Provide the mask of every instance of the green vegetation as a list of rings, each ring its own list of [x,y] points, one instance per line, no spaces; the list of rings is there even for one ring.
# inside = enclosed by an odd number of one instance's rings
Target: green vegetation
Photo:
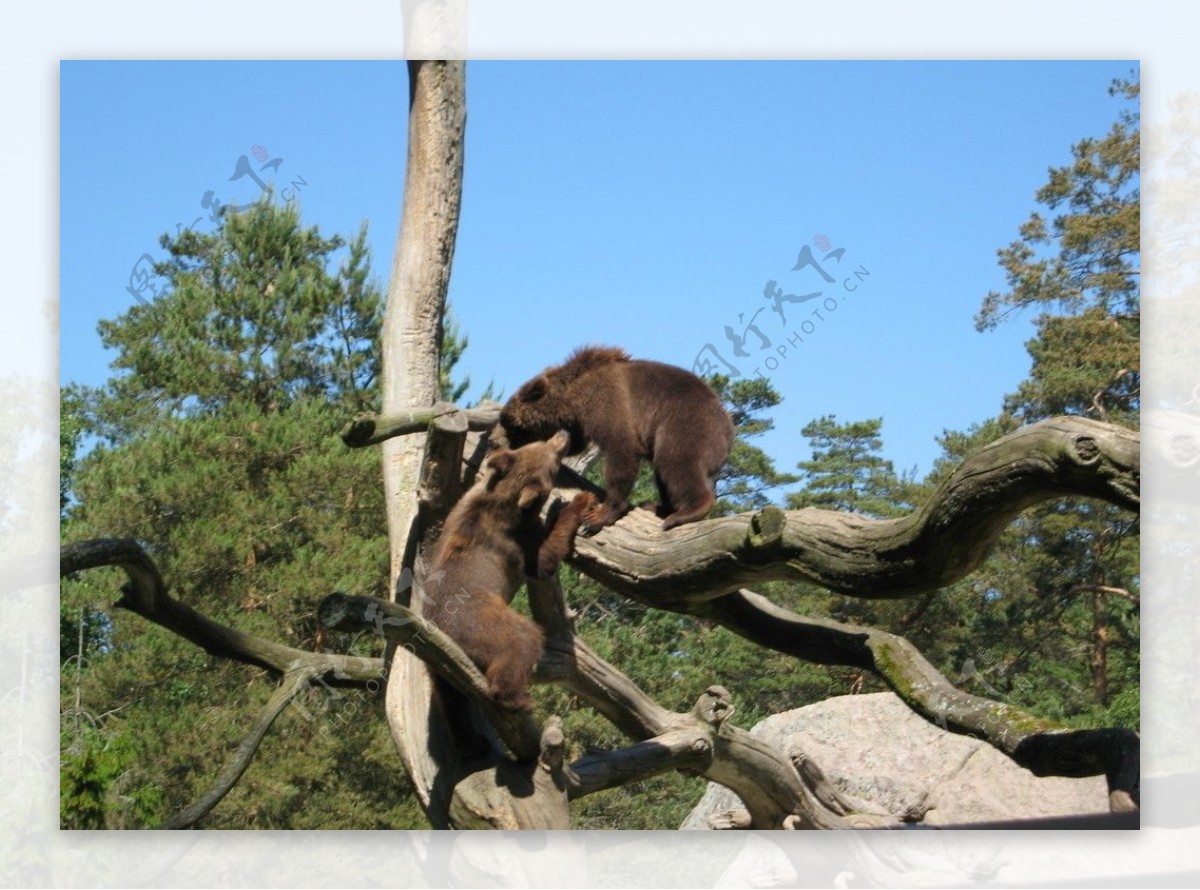
[[[132,537],[149,549],[176,597],[216,620],[302,649],[314,647],[316,603],[333,589],[382,596],[386,584],[387,548],[377,454],[346,450],[335,433],[346,418],[374,403],[381,296],[370,280],[364,231],[348,241],[303,226],[295,210],[263,203],[247,213],[227,216],[213,234],[190,232],[162,240],[169,257],[157,270],[169,283],[163,296],[100,326],[104,344],[116,350],[116,375],[102,390],[72,390],[64,401],[64,432],[81,427],[101,440],[73,466],[63,538]],[[63,581],[63,657],[77,656],[79,616],[89,614],[83,660],[62,671],[64,707],[78,698],[83,716],[63,722],[65,828],[94,824],[99,811],[107,828],[154,825],[204,791],[267,699],[273,685],[262,670],[219,659],[129,613],[114,610],[119,573],[106,570]],[[377,693],[314,687],[280,718],[240,784],[205,822],[205,827],[389,827],[424,824],[398,764],[383,754],[391,746]],[[330,641],[342,650],[378,656],[381,647],[370,639]],[[64,440],[64,468],[74,458]]]

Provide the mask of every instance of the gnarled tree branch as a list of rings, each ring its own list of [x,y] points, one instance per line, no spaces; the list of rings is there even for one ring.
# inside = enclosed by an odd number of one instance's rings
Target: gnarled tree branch
[[[312,678],[325,677],[339,682],[364,683],[382,679],[383,659],[309,652],[281,644],[222,625],[169,596],[157,567],[137,542],[129,539],[93,539],[63,545],[60,557],[60,575],[97,567],[111,566],[123,569],[129,577],[117,606],[136,613],[192,642],[211,654],[262,667],[284,674],[302,668],[311,672]]]
[[[746,589],[710,602],[700,613],[752,641],[818,664],[850,666],[870,671],[887,683],[913,710],[948,730],[981,738],[1035,774],[1077,777],[1105,774],[1109,784],[1110,806],[1115,812],[1136,805],[1140,797],[1138,771],[1140,744],[1137,734],[1123,729],[1075,730],[1002,703],[963,692],[952,685],[907,639],[875,628],[849,625],[826,619],[801,616],[774,605],[766,598]]]
[[[1135,807],[1138,799],[1138,735],[1124,730],[1075,730],[955,688],[904,638],[875,629],[793,615],[751,591],[730,589],[745,580],[797,579],[815,583],[839,594],[869,598],[893,598],[933,591],[966,575],[984,559],[998,535],[1017,512],[1037,502],[1064,495],[1092,496],[1135,510],[1139,501],[1138,435],[1129,430],[1076,417],[1060,417],[1019,430],[970,456],[920,511],[896,520],[872,520],[858,515],[813,509],[785,512],[776,509],[704,521],[665,533],[646,511],[634,511],[592,539],[578,539],[572,564],[605,585],[651,605],[714,620],[761,644],[819,663],[857,667],[882,677],[914,710],[950,730],[980,736],[1038,775],[1107,775],[1113,810]],[[679,758],[678,717],[658,706],[617,670],[598,658],[574,636],[555,584],[530,584],[531,603],[549,638],[539,677],[553,678],[585,699],[639,744],[628,751],[599,755],[584,765],[590,778],[578,781],[577,790],[621,781],[621,770],[662,769]],[[705,775],[744,794],[754,826],[779,825],[783,821],[824,827],[842,823],[836,798],[822,803],[793,771],[780,771],[774,752],[760,751],[730,726],[723,754],[719,743]]]
[[[771,580],[804,580],[841,595],[873,599],[903,598],[942,588],[962,578],[981,563],[1004,528],[1023,508],[1065,495],[1093,497],[1136,511],[1139,503],[1139,436],[1131,430],[1078,417],[1058,417],[1020,429],[974,453],[942,484],[922,508],[903,518],[876,520],[855,514],[813,508],[784,512],[770,506],[755,514],[740,514],[707,520],[663,532],[652,513],[636,510],[591,538],[580,538],[571,564],[603,585],[652,606],[685,611],[744,586]]]
[[[129,578],[116,605],[134,612],[197,645],[214,655],[262,667],[284,674],[282,682],[214,782],[199,799],[163,823],[161,829],[190,828],[222,800],[245,772],[274,720],[302,689],[313,681],[326,678],[339,683],[364,683],[383,679],[383,659],[306,652],[224,626],[170,597],[157,566],[136,541],[125,539],[93,539],[63,545],[60,555],[60,577],[88,569],[111,566],[123,569]]]
[[[248,767],[267,731],[276,718],[311,681],[315,675],[311,667],[304,666],[288,671],[277,689],[265,706],[250,731],[237,748],[210,788],[198,799],[175,815],[165,820],[160,828],[168,830],[190,828],[217,805],[235,785]]]
[[[802,827],[838,828],[885,824],[893,820],[868,815],[847,820],[820,801],[790,760],[744,730],[724,723],[732,708],[727,690],[712,686],[688,715],[664,710],[625,675],[599,657],[576,636],[552,635],[534,678],[536,682],[556,681],[593,705],[638,743],[628,748],[585,756],[562,770],[570,799],[674,769],[686,769],[731,787],[746,802],[754,828],[778,827],[794,815]],[[510,748],[526,757],[547,749],[545,731],[539,742],[528,716],[497,709],[489,694],[486,681],[454,641],[404,607],[370,598],[334,594],[322,602],[319,613],[323,625],[340,631],[372,630],[408,649],[480,706]],[[508,816],[485,817],[486,809],[473,802],[480,782],[495,781],[487,771],[469,774],[451,810],[470,824],[509,828]]]
[[[388,439],[409,434],[426,432],[436,421],[453,418],[461,418],[470,430],[480,431],[492,428],[499,420],[500,406],[493,402],[470,409],[462,409],[451,403],[438,402],[426,410],[413,410],[385,416],[364,415],[347,422],[340,434],[344,444],[350,447],[364,447],[379,444]]]

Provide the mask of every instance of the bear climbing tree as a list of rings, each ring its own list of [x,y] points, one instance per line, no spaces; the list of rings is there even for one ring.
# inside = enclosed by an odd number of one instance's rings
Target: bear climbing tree
[[[568,553],[585,511],[596,503],[592,493],[582,492],[549,524],[543,523],[539,511],[554,488],[554,479],[569,441],[562,431],[545,442],[535,441],[514,450],[497,450],[490,453],[481,476],[453,508],[443,526],[423,590],[424,616],[446,632],[484,673],[497,704],[517,710],[532,710],[527,688],[534,669],[543,652],[543,633],[537,624],[508,607],[525,577],[548,579]]]
[[[460,204],[465,116],[462,62],[410,62],[410,121],[405,202],[383,333],[383,405],[379,415],[348,422],[342,437],[349,447],[382,446],[391,558],[392,601],[333,595],[320,606],[321,623],[335,629],[365,629],[386,636],[391,647],[384,660],[301,651],[220,625],[171,598],[151,558],[131,541],[86,541],[62,548],[63,573],[116,564],[130,576],[120,604],[221,656],[266,667],[282,679],[256,726],[201,798],[168,821],[166,828],[193,825],[236,783],[273,718],[301,691],[318,682],[365,683],[387,678],[386,714],[401,761],[433,827],[568,828],[570,801],[667,770],[682,770],[732,788],[746,805],[746,825],[757,828],[833,828],[890,825],[898,818],[857,813],[808,758],[795,762],[726,720],[734,703],[720,685],[696,691],[695,706],[686,714],[666,710],[576,635],[553,568],[567,553],[583,512],[600,492],[580,477],[563,438],[541,429],[533,452],[505,452],[480,474],[491,431],[504,419],[498,404],[467,410],[437,402],[442,320]],[[972,572],[1009,521],[1028,506],[1067,494],[1093,498],[1136,512],[1139,502],[1139,439],[1133,431],[1076,417],[1060,417],[1025,427],[971,454],[919,510],[899,519],[874,521],[834,511],[775,509],[701,520],[665,530],[663,519],[637,509],[610,524],[624,509],[621,484],[594,536],[575,539],[571,565],[613,590],[650,606],[710,620],[766,647],[820,664],[849,666],[876,675],[915,711],[949,731],[976,734],[1038,775],[1105,775],[1113,811],[1137,809],[1139,737],[1126,729],[1076,730],[953,687],[906,639],[883,631],[790,613],[745,586],[775,579],[801,579],[847,597],[890,598],[937,590]],[[523,626],[533,641],[510,682],[496,682],[494,653],[485,652],[445,615],[443,581],[451,576],[466,512],[480,509],[481,492],[520,512],[519,532],[490,530],[496,556],[491,605],[503,623],[518,576],[524,573],[534,622]],[[558,683],[629,736],[629,746],[568,760],[560,720],[525,710],[524,677],[537,651],[532,681]],[[462,722],[438,706],[432,675],[471,701],[495,742],[482,752],[462,737]],[[729,450],[723,426],[715,420],[699,461],[709,477],[708,451]],[[684,507],[667,473],[663,475],[665,502]],[[536,453],[535,465],[505,479],[506,470]]]

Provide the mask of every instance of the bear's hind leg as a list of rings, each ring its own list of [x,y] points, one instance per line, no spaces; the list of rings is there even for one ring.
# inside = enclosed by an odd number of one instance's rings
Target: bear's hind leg
[[[491,693],[500,706],[513,710],[531,711],[533,706],[528,691],[532,674],[543,652],[544,634],[539,626],[525,617],[506,608],[503,618],[495,623],[491,658],[485,671]]]
[[[604,452],[605,468],[605,500],[585,512],[583,525],[580,530],[585,535],[594,534],[604,527],[613,524],[629,510],[629,497],[636,480],[640,460],[635,452],[623,453],[615,451]]]
[[[655,454],[655,475],[662,499],[658,512],[659,516],[664,517],[663,529],[668,530],[682,524],[699,520],[705,517],[715,502],[714,482],[715,472],[710,475],[696,455],[685,450],[673,449]],[[663,509],[666,504],[675,509]]]
[[[665,518],[662,526],[664,531],[669,530],[679,525],[703,519],[712,507],[716,499],[711,489],[705,486],[704,490],[688,501],[684,501],[685,506],[680,507]]]

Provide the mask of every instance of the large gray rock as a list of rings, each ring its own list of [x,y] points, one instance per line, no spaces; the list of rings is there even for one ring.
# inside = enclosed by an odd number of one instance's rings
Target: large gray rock
[[[974,738],[945,732],[914,713],[892,692],[834,698],[765,719],[750,731],[790,757],[802,752],[822,769],[828,779],[864,813],[889,814],[928,824],[942,824],[1055,816],[1108,811],[1107,788],[1103,775],[1079,780],[1055,777],[1038,778],[989,745]],[[712,817],[745,807],[734,793],[712,782],[702,799],[680,827],[687,829],[713,828]]]

